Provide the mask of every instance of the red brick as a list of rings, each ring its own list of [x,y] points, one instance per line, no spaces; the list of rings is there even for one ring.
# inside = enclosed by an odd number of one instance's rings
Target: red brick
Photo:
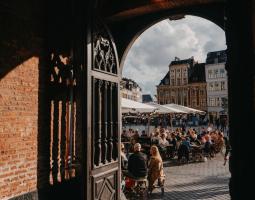
[[[0,184],[4,182],[6,184],[0,186],[0,199],[14,196],[19,194],[28,192],[36,189],[37,177],[36,178],[37,170],[37,134],[38,126],[38,100],[39,58],[35,57],[30,58],[14,68],[10,72],[0,79],[0,150]]]

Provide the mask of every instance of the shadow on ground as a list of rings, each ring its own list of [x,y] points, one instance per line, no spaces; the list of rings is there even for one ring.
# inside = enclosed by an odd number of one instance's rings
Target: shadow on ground
[[[208,177],[196,182],[186,183],[180,184],[176,184],[173,186],[169,186],[165,185],[165,192],[164,196],[162,196],[160,190],[154,190],[149,199],[157,200],[161,199],[174,200],[204,200],[209,199],[226,200],[230,200],[228,182],[229,177]]]

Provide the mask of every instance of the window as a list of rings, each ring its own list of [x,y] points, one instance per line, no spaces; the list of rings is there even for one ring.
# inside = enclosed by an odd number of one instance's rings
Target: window
[[[175,80],[173,79],[171,79],[171,85],[175,85]]]
[[[204,107],[208,106],[206,104],[206,100],[204,98],[202,101],[202,106]]]
[[[159,93],[159,97],[162,98],[163,96],[163,92],[161,90]]]
[[[181,85],[181,79],[179,78],[177,78],[177,85]]]
[[[219,71],[220,70],[216,69],[214,71],[214,78],[218,78],[219,76]]]
[[[217,106],[221,106],[221,100],[218,96],[217,101]]]
[[[208,78],[213,78],[212,70],[208,70]]]
[[[225,81],[221,81],[221,90],[226,90],[225,85]]]
[[[220,76],[222,79],[225,75],[225,70],[224,69],[220,69]]]
[[[176,77],[179,77],[177,78],[181,77],[181,70],[180,69],[176,69]]]
[[[219,83],[217,82],[215,82],[215,91],[219,91]]]
[[[195,95],[195,90],[193,89],[191,89],[191,95]]]
[[[213,91],[214,90],[214,86],[213,83],[209,83],[209,88],[208,89],[209,91]]]
[[[183,78],[183,84],[187,84],[187,78]]]
[[[209,106],[215,106],[215,98],[209,98]]]

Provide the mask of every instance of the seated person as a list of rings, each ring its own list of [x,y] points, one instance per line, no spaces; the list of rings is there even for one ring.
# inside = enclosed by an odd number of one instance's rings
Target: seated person
[[[147,175],[147,159],[145,154],[141,152],[141,147],[140,143],[136,143],[134,146],[134,153],[130,155],[129,159],[128,160],[128,171],[125,175],[131,178],[139,178],[146,177]]]
[[[121,137],[125,138],[128,137],[127,134],[126,130],[123,130],[121,136]]]
[[[160,132],[158,131],[156,131],[151,139],[151,143],[154,144],[158,144],[160,139]]]
[[[164,158],[168,152],[169,155],[169,152],[166,151],[168,150],[167,147],[169,146],[169,142],[166,138],[166,134],[164,133],[162,133],[161,138],[160,137],[158,145],[160,149],[160,152],[162,152],[164,156]]]
[[[129,130],[126,134],[128,138],[134,137],[132,136],[135,134],[133,129],[129,129]]]
[[[137,142],[138,142],[139,136],[138,130],[137,129],[134,133],[135,134],[131,137]]]
[[[177,148],[177,142],[176,135],[173,133],[171,133],[171,139],[170,143],[173,144],[173,149],[176,150]]]
[[[128,160],[125,153],[125,147],[123,143],[121,143],[121,153],[120,151],[121,159],[121,168],[122,170],[126,170],[127,168]]]
[[[189,157],[190,147],[191,149],[190,143],[188,137],[184,137],[183,135],[182,140],[182,141],[179,147],[178,152],[178,160],[182,160],[180,159],[184,156],[185,157],[187,161],[189,161]]]
[[[170,150],[169,154],[170,158],[173,158],[174,156],[174,154],[177,150],[177,141],[176,137],[174,133],[171,133],[171,139],[170,144],[171,144],[173,145],[169,147],[169,152]]]
[[[142,137],[148,137],[145,131],[146,130],[143,130],[141,136]]]
[[[157,180],[159,180],[159,183],[161,187],[163,184],[164,178],[165,180],[165,175],[163,171],[163,164],[162,159],[159,153],[157,146],[153,145],[152,145],[150,149],[150,152],[151,156],[148,165],[148,177],[149,187],[149,191],[152,192],[154,183]]]
[[[130,145],[128,151],[128,153],[134,153],[134,145],[136,144],[136,140],[133,138],[131,138]]]
[[[164,148],[168,146],[169,144],[168,140],[166,139],[166,135],[167,134],[163,133],[160,138],[159,141],[158,145],[162,148]]]

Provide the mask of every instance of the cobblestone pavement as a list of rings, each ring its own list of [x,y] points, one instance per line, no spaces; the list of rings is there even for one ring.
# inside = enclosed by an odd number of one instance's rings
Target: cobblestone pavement
[[[166,176],[165,188],[165,192],[164,196],[161,196],[161,192],[159,189],[155,189],[149,199],[160,200],[158,199],[177,200],[230,200],[228,184],[229,179],[230,175],[228,168],[228,162],[226,166],[223,166],[223,159],[222,155],[218,155],[210,160],[203,162],[197,162],[181,165],[177,165],[171,162],[166,163],[164,169]]]

